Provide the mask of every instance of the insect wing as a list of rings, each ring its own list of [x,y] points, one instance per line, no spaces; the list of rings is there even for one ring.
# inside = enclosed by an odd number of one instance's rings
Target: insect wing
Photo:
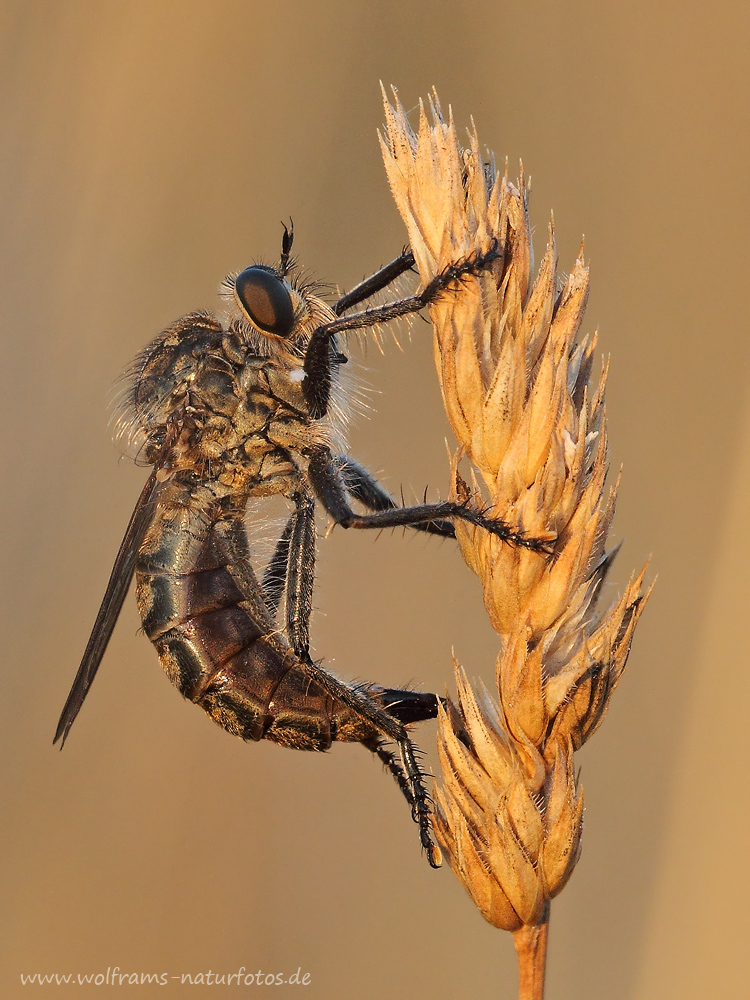
[[[139,548],[151,520],[153,501],[160,485],[154,469],[137,502],[118,552],[95,623],[76,676],[59,720],[53,743],[62,739],[61,748],[91,686],[117,621],[134,574]]]

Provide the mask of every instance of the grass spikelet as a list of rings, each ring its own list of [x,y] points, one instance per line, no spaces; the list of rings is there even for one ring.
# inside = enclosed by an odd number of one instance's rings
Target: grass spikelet
[[[487,921],[513,933],[520,962],[521,998],[542,998],[549,902],[566,885],[581,851],[583,793],[575,774],[573,755],[600,725],[626,663],[634,630],[648,594],[642,592],[644,571],[632,577],[613,606],[599,611],[597,601],[616,551],[606,547],[617,489],[607,490],[606,368],[595,387],[590,380],[596,337],[578,339],[589,291],[589,271],[582,248],[564,284],[558,281],[553,223],[549,225],[546,248],[535,280],[524,171],[515,184],[484,157],[473,125],[465,149],[460,145],[450,113],[446,121],[435,94],[413,130],[394,90],[393,106],[384,95],[386,125],[381,144],[387,174],[424,285],[456,263],[497,248],[497,258],[479,273],[464,275],[430,305],[436,366],[446,411],[459,445],[451,465],[451,498],[504,521],[514,531],[547,542],[548,553],[509,544],[481,527],[457,520],[456,531],[464,560],[481,581],[485,608],[499,639],[494,696],[472,690],[463,668],[454,662],[458,701],[440,713],[438,743],[443,785],[435,791],[434,831],[450,864]]]

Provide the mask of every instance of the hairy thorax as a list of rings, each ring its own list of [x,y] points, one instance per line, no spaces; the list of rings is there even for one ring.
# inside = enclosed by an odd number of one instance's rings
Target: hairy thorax
[[[191,472],[202,483],[213,483],[245,497],[293,493],[300,486],[300,466],[311,446],[328,443],[329,423],[310,419],[302,389],[302,358],[288,348],[264,356],[257,352],[257,344],[248,341],[240,324],[232,323],[227,329],[210,314],[196,313],[185,316],[165,331],[137,360],[131,375],[128,423],[141,455],[151,465],[162,456],[162,477]]]

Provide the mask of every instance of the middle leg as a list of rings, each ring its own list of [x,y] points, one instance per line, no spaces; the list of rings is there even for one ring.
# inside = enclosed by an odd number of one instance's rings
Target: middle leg
[[[345,455],[337,455],[332,459],[338,468],[343,484],[348,493],[372,512],[395,510],[400,509],[396,502],[375,478],[354,460]],[[410,526],[418,530],[446,537],[455,538],[455,529],[449,520],[432,520],[428,521],[416,522]]]
[[[350,505],[341,469],[327,448],[319,446],[311,450],[308,469],[309,479],[315,493],[334,520],[346,528],[381,528],[424,525],[423,530],[433,530],[448,518],[458,518],[481,527],[510,544],[543,553],[550,553],[550,539],[540,539],[529,537],[521,532],[515,531],[500,519],[489,517],[465,505],[451,501],[402,507],[385,507],[367,515],[357,514]],[[437,527],[437,534],[446,534]]]

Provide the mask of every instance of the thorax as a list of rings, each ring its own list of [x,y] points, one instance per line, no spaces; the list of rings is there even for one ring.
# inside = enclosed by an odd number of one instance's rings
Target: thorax
[[[166,476],[177,473],[192,473],[197,482],[213,483],[249,497],[291,492],[299,488],[306,452],[313,445],[329,441],[328,421],[314,421],[308,414],[302,388],[302,358],[281,350],[266,356],[254,352],[236,328],[225,328],[211,315],[199,313],[186,316],[167,330],[137,359],[131,378],[129,425],[135,432],[142,456],[151,464],[160,458]],[[175,430],[166,458],[162,453],[172,426]]]

